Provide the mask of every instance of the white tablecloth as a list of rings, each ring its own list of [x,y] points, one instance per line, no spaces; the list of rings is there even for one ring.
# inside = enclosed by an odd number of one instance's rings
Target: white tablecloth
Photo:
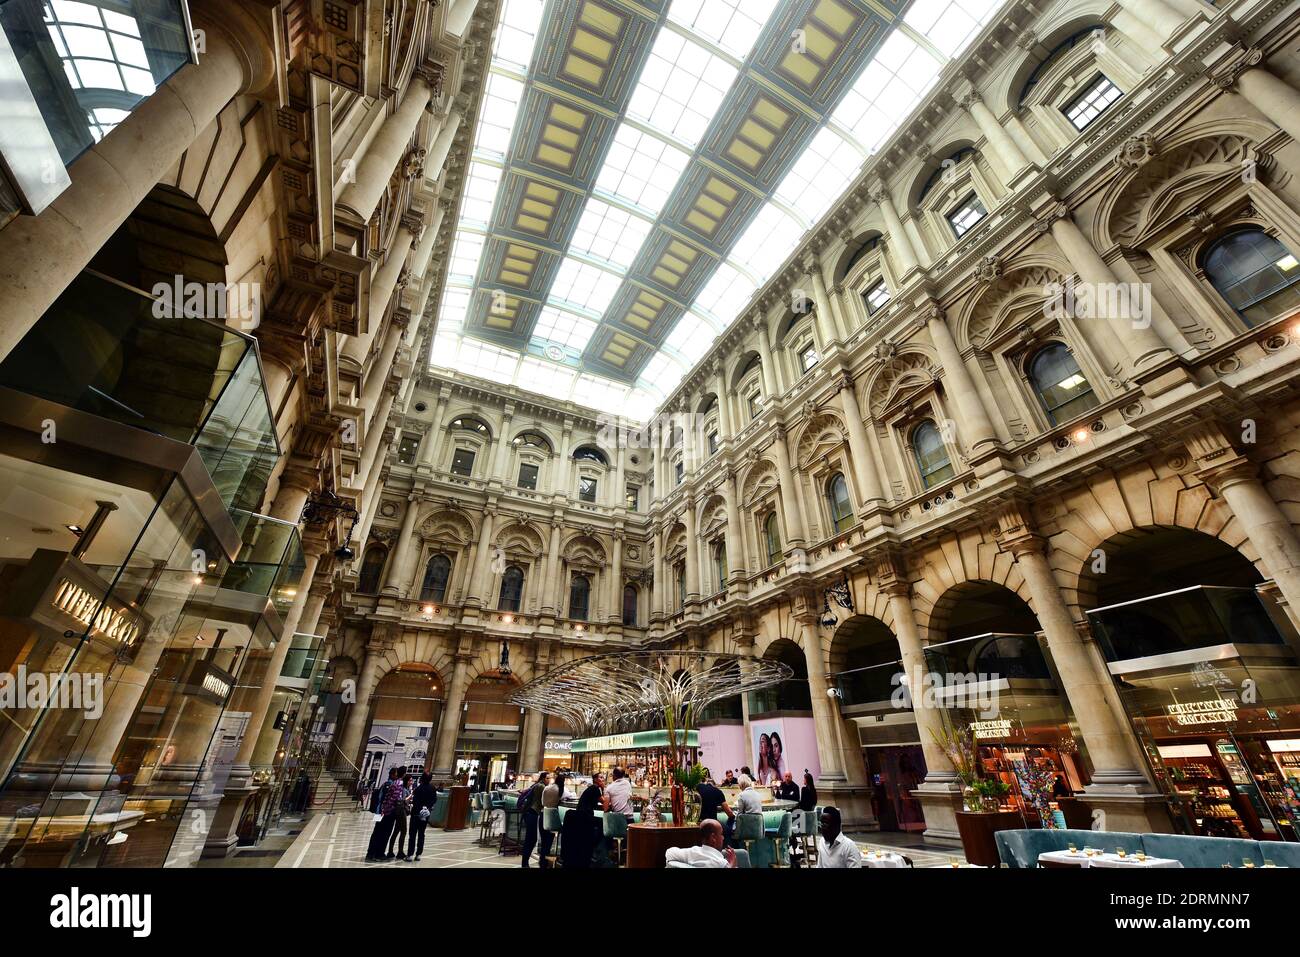
[[[862,863],[865,868],[903,868],[907,866],[905,859],[900,855],[893,853],[884,853],[878,856],[871,852],[864,852]]]
[[[1066,850],[1040,853],[1039,863],[1046,862],[1082,867],[1103,868],[1181,868],[1183,864],[1179,860],[1157,858],[1148,856],[1144,861],[1139,861],[1134,854],[1128,854],[1123,858],[1112,852],[1096,854],[1090,857],[1081,850],[1074,853]]]

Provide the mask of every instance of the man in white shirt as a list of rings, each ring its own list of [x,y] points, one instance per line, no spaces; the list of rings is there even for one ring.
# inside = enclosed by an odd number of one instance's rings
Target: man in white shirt
[[[762,813],[762,799],[754,789],[751,780],[743,776],[740,780],[741,790],[736,802],[738,813]]]
[[[823,807],[821,818],[821,834],[818,838],[817,868],[843,868],[860,869],[862,865],[862,853],[856,844],[842,833],[840,812],[833,806]]]
[[[630,800],[632,793],[632,782],[622,767],[614,767],[612,774],[612,781],[606,786],[605,795],[607,802],[607,811],[624,814],[630,818],[635,813]]]
[[[688,848],[669,848],[665,856],[667,862],[685,864],[693,868],[733,868],[737,867],[735,852],[730,848],[724,847],[724,838],[722,826],[715,820],[706,820],[701,822],[701,845]]]

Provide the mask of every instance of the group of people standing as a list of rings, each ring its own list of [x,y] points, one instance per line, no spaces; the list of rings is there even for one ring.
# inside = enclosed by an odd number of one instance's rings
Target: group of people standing
[[[382,862],[392,860],[407,862],[418,861],[423,853],[426,829],[437,797],[437,791],[428,772],[421,773],[417,785],[414,775],[403,768],[390,768],[387,780],[370,793],[370,809],[374,816],[374,825],[365,857],[366,862]]]

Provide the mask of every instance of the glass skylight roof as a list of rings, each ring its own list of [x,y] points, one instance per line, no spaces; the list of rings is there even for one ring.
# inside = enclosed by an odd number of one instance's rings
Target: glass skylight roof
[[[570,250],[604,260],[624,270],[630,266],[651,227],[651,222],[593,197],[587,203],[570,244]]]
[[[668,11],[669,20],[683,26],[743,60],[750,51],[778,0],[675,0]]]
[[[618,129],[596,182],[597,189],[641,208],[652,216],[659,213],[689,160],[690,155],[658,137],[624,122]]]
[[[1006,0],[915,0],[730,250],[631,386],[583,370],[573,357],[590,343],[625,274],[654,233],[654,224],[779,0],[673,0],[643,68],[570,242],[533,329],[530,352],[558,344],[568,355],[559,362],[467,337],[464,327],[502,173],[544,10],[546,0],[504,0],[479,117],[431,362],[436,365],[645,421],[730,323],[747,309],[758,286],[774,273],[858,175],[865,160],[892,136],[936,82],[944,66],[970,43]]]
[[[709,52],[705,47],[670,30],[661,30],[632,95],[627,112],[629,116],[645,122],[654,129],[692,148],[696,146],[735,78],[737,70],[731,63]]]

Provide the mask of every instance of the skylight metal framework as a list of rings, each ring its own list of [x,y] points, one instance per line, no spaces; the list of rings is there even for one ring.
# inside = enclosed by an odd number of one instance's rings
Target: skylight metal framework
[[[779,661],[737,654],[700,651],[654,651],[601,654],[567,663],[515,690],[508,703],[564,718],[577,737],[652,729],[663,726],[665,712],[700,715],[705,707],[716,701],[778,684],[794,676],[791,667]]]
[[[636,9],[604,0],[503,0],[431,364],[509,383],[584,403],[593,397],[630,418],[647,418],[858,175],[865,160],[887,141],[1005,0],[667,0],[647,0]],[[505,310],[488,323],[482,313],[489,298]],[[802,50],[788,49],[797,31]]]

